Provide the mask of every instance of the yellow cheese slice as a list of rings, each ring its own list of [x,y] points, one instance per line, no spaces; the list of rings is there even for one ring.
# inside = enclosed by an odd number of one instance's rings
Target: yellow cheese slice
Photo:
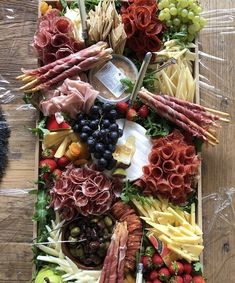
[[[72,130],[62,130],[64,131],[55,132],[51,132],[48,134],[44,136],[44,140],[43,141],[45,148],[50,148],[54,146],[58,145],[63,141],[65,137],[73,132]]]
[[[71,142],[71,140],[70,136],[66,136],[63,141],[60,145],[56,152],[54,156],[56,158],[61,158],[65,153],[68,146]]]

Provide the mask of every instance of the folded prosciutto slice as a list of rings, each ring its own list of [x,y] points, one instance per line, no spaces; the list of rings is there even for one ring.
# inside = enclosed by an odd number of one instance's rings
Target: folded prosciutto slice
[[[43,112],[44,116],[51,116],[57,112],[61,112],[69,114],[71,118],[75,118],[77,114],[81,111],[88,113],[96,98],[99,93],[88,83],[84,82],[79,79],[76,80],[66,79],[62,85],[56,90],[54,94],[51,98],[47,100],[41,101],[40,106],[41,111]]]

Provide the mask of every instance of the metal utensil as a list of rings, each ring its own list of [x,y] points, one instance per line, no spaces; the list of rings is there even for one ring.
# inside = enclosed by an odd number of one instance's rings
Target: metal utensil
[[[178,63],[177,62],[177,60],[175,58],[171,57],[167,62],[162,65],[154,71],[152,71],[152,74],[155,74],[159,72],[165,68],[169,67],[170,65]]]
[[[142,283],[143,281],[143,270],[144,268],[142,263],[141,262],[141,257],[143,254],[143,242],[144,234],[144,230],[143,228],[143,233],[142,235],[140,248],[138,262],[137,268],[136,279],[136,283]]]
[[[85,5],[85,0],[78,0],[78,5],[80,13],[81,20],[82,32],[82,36],[84,40],[85,44],[85,46],[87,46],[88,34],[87,21],[87,17]]]
[[[144,77],[151,59],[152,58],[152,54],[151,52],[147,52],[145,56],[142,64],[140,69],[132,92],[130,98],[128,105],[128,110],[131,108],[139,91],[142,86]],[[126,120],[126,119],[124,120],[123,129],[125,128]]]

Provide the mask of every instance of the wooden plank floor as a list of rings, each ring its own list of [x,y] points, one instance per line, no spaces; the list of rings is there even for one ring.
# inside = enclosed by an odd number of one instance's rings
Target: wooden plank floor
[[[7,283],[29,282],[31,278],[32,258],[30,241],[31,243],[33,232],[33,226],[31,220],[33,209],[33,199],[26,195],[27,189],[33,187],[35,139],[28,131],[28,127],[33,127],[35,119],[35,112],[21,107],[21,96],[17,89],[18,85],[13,78],[19,73],[21,67],[30,68],[36,66],[36,61],[29,46],[36,26],[37,10],[37,1],[0,0],[0,100],[7,102],[3,107],[12,130],[10,142],[9,166],[5,177],[0,185],[0,283]],[[235,185],[235,154],[234,147],[235,133],[234,122],[220,130],[220,144],[215,148],[204,149],[203,156],[202,176],[203,184],[203,216],[206,248],[204,253],[205,263],[205,273],[208,279],[208,283],[218,283],[222,282],[229,283],[235,282],[235,235],[234,230],[235,216],[232,204],[235,205],[234,191],[230,190],[225,194],[220,193],[221,188],[228,188]],[[234,118],[235,102],[232,95],[235,88],[234,72],[235,54],[234,44],[235,40],[235,35],[220,35],[214,32],[209,34],[204,32],[200,38],[203,48],[203,52],[225,58],[224,62],[201,56],[200,73],[210,80],[210,84],[221,90],[220,94],[226,95],[228,99],[217,98],[202,86],[201,90],[202,103],[230,112]],[[204,7],[208,10],[220,8],[227,9],[235,8],[235,0],[202,0]],[[213,192],[215,197],[210,197]]]

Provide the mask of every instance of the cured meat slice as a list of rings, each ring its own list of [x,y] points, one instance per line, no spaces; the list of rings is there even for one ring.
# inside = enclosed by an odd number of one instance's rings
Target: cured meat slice
[[[61,48],[57,51],[56,52],[56,59],[58,59],[56,60],[61,59],[70,55],[74,53],[73,52],[70,48],[66,47],[65,48]]]
[[[34,38],[34,43],[40,48],[44,48],[49,45],[51,40],[51,36],[50,33],[45,30],[43,31],[39,31],[35,33]]]
[[[158,20],[152,20],[148,26],[145,30],[146,35],[150,37],[156,35],[157,35],[162,32],[163,26],[162,22]]]
[[[136,7],[134,16],[136,25],[138,29],[143,30],[145,30],[147,28],[151,21],[151,11],[148,7],[144,6],[140,6],[142,7]]]
[[[170,173],[176,170],[176,166],[174,161],[172,160],[166,160],[168,161],[164,161],[162,167],[164,172],[166,173]]]
[[[54,23],[54,28],[55,32],[56,32],[64,34],[68,34],[72,32],[72,23],[68,18],[64,17],[59,17]]]
[[[156,180],[157,180],[161,179],[163,175],[163,171],[161,167],[154,167],[153,169],[152,167],[151,174],[154,178]]]
[[[171,159],[173,158],[174,152],[173,146],[169,144],[166,145],[162,147],[160,152],[162,157],[164,160]]]
[[[69,44],[70,40],[68,36],[64,34],[56,34],[51,38],[51,42],[52,46],[57,47],[63,47],[68,44]]]
[[[161,159],[160,152],[156,150],[153,150],[149,155],[149,160],[150,164],[157,166],[159,166],[161,163]]]
[[[149,51],[154,52],[158,51],[161,47],[162,46],[161,41],[156,35],[153,35],[146,38],[146,47],[147,47]]]
[[[179,188],[183,186],[184,184],[184,179],[182,175],[176,174],[171,174],[168,179],[170,184],[173,190],[173,188]]]
[[[127,34],[127,38],[131,38],[134,34],[136,30],[136,26],[134,20],[130,18],[132,17],[125,15],[122,17],[122,21],[124,25],[126,34]]]

